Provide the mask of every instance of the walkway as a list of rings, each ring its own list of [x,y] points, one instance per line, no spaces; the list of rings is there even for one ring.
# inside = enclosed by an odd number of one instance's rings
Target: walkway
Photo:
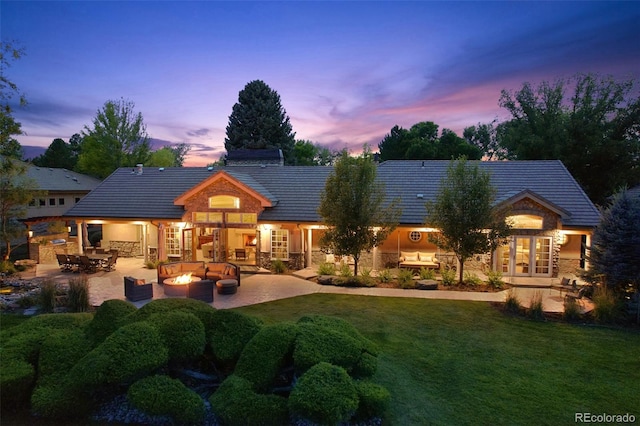
[[[236,294],[228,295],[215,295],[212,306],[218,309],[225,309],[256,304],[315,293],[326,293],[389,297],[408,297],[428,299],[462,300],[488,302],[503,302],[507,295],[507,291],[491,293],[481,292],[410,290],[385,288],[351,288],[320,285],[308,280],[316,273],[308,269],[291,275],[253,274],[242,275],[241,285]],[[163,287],[157,284],[157,271],[145,268],[141,258],[119,258],[115,270],[88,275],[90,290],[90,301],[93,306],[99,306],[104,300],[115,299],[125,300],[123,282],[124,276],[131,276],[153,283],[154,299],[165,298]],[[542,295],[544,312],[563,312],[563,298],[559,291],[541,283],[532,283],[525,287],[514,287],[514,291],[523,306],[528,307],[531,300],[537,291]],[[61,272],[57,264],[38,264],[36,276],[51,278],[59,282],[65,282],[77,275],[69,272]],[[149,301],[133,302],[139,308]]]

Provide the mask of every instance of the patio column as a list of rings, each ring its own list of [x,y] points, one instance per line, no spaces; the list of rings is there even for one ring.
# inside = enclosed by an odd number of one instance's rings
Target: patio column
[[[78,221],[76,220],[77,233],[78,251],[79,255],[84,253],[83,247],[84,239],[83,231],[84,233],[84,222],[82,221]]]
[[[307,244],[306,251],[307,265],[305,266],[309,267],[312,266],[312,230],[309,226],[309,228],[307,228]]]
[[[165,227],[164,223],[159,223],[158,226],[158,243],[157,256],[157,260],[166,260],[165,239]]]
[[[148,230],[148,226],[146,223],[140,226],[142,226],[142,236],[143,242],[142,242],[144,254],[144,260],[145,264],[147,263],[149,259],[148,252],[148,236],[147,234]]]
[[[584,267],[585,271],[590,269],[590,265],[588,259],[590,255],[590,251],[589,248],[591,245],[591,234],[586,234],[585,245],[585,260]]]

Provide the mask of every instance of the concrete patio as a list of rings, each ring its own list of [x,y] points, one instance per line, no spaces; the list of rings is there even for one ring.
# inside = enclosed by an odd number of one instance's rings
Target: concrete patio
[[[315,277],[315,270],[308,268],[289,275],[273,275],[264,270],[260,273],[242,274],[241,286],[235,294],[223,295],[215,294],[212,306],[218,309],[227,309],[315,293],[329,293],[387,297],[409,297],[429,299],[463,300],[489,302],[503,302],[507,295],[507,290],[491,293],[486,292],[409,290],[388,288],[355,288],[320,285],[308,279]],[[115,299],[125,300],[123,280],[125,276],[130,276],[153,283],[153,299],[165,298],[163,286],[158,284],[156,270],[146,268],[142,258],[119,258],[115,270],[107,272],[101,271],[87,276],[90,287],[90,300],[92,305],[99,306],[104,300]],[[550,288],[551,279],[522,278],[509,282],[514,286],[513,290],[523,306],[527,307],[537,292],[542,296],[543,308],[545,312],[560,313],[564,311],[563,296],[557,289]],[[70,272],[62,272],[57,264],[38,264],[35,276],[51,278],[58,282],[66,282],[77,274]],[[583,308],[588,311],[593,308],[587,300],[581,301]],[[132,302],[138,307],[142,306],[150,300]]]

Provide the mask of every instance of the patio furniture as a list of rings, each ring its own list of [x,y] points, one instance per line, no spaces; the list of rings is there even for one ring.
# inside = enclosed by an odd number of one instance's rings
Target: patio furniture
[[[216,282],[216,288],[218,294],[233,294],[237,292],[238,281],[234,279],[221,279]]]
[[[400,254],[398,266],[400,268],[419,269],[423,267],[425,268],[438,269],[440,268],[440,263],[436,257],[435,252],[407,252],[401,251]]]
[[[71,272],[73,269],[73,264],[71,264],[67,255],[65,254],[56,254],[56,256],[58,263],[60,267],[63,272]]]
[[[222,279],[234,279],[238,282],[238,286],[240,286],[240,267],[234,263],[224,262],[207,262],[206,265],[206,271],[205,278],[211,280],[216,281]]]
[[[215,282],[211,280],[202,280],[198,281],[193,281],[187,285],[187,297],[193,299],[199,300],[207,303],[211,303],[214,301],[214,297],[213,290]]]
[[[173,297],[188,297],[188,288],[190,284],[201,281],[201,278],[194,276],[190,276],[191,282],[187,283],[176,283],[176,278],[168,278],[163,281],[164,292],[166,296]]]
[[[115,258],[112,254],[106,261],[102,263],[102,268],[106,271],[112,271],[114,268],[115,270]]]
[[[246,260],[246,250],[244,249],[236,248],[235,251],[235,259],[238,260]]]
[[[93,273],[97,272],[97,270],[98,264],[87,256],[86,255],[82,255],[78,257],[80,262],[79,266],[82,271],[88,273]]]
[[[133,301],[138,301],[153,298],[153,290],[152,283],[146,283],[144,279],[138,279],[131,277],[124,277],[124,290],[125,296],[128,300]]]

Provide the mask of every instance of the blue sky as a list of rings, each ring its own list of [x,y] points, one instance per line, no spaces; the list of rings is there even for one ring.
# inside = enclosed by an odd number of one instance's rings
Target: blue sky
[[[18,138],[22,145],[48,146],[56,137],[66,139],[88,126],[107,100],[124,98],[135,103],[135,109],[143,114],[149,136],[166,144],[185,142],[193,146],[186,165],[203,165],[217,160],[224,151],[225,127],[239,91],[251,80],[261,79],[278,92],[298,139],[307,139],[338,150],[346,147],[357,153],[366,142],[374,148],[395,124],[407,127],[421,121],[432,121],[461,135],[466,126],[509,118],[506,111],[497,106],[501,89],[516,90],[526,81],[535,83],[569,77],[578,72],[594,72],[622,79],[640,78],[640,2],[343,2],[93,1],[0,1],[0,33],[3,41],[17,41],[27,54],[7,70],[7,76],[21,88],[30,104],[14,113],[26,134]]]

